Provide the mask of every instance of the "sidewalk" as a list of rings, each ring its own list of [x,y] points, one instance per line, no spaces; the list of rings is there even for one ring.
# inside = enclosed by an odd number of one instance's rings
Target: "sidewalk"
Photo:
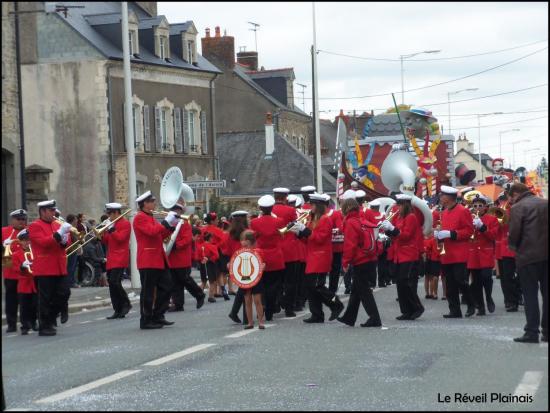
[[[83,287],[79,288],[72,288],[69,303],[69,313],[79,312],[85,309],[88,310],[101,307],[110,307],[111,303],[109,291],[109,287]],[[140,288],[136,289],[131,288],[131,284],[130,280],[123,280],[122,285],[126,291],[132,304],[139,301]],[[6,325],[5,308],[5,294],[2,292],[2,325]],[[193,268],[191,275],[197,284],[200,284],[200,275],[198,271]]]

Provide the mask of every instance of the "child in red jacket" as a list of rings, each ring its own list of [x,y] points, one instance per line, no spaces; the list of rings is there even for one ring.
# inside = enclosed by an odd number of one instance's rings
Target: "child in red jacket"
[[[217,262],[219,258],[218,247],[212,243],[212,234],[208,232],[203,232],[203,238],[204,242],[200,243],[197,247],[197,252],[200,263],[204,265],[205,270],[209,285],[209,293],[208,302],[216,302],[215,295],[217,288],[218,267]]]
[[[31,269],[32,261],[32,255],[30,252],[30,244],[28,231],[24,229],[17,236],[20,242],[21,248],[14,252],[12,256],[12,270],[18,274],[18,279],[17,290],[20,307],[21,331],[21,335],[27,335],[30,328],[37,332],[37,291]]]
[[[244,296],[245,306],[248,323],[243,329],[252,329],[254,325],[252,310],[252,301],[254,301],[259,325],[259,329],[265,329],[264,322],[264,314],[262,302],[262,296],[264,288],[261,278],[260,280],[254,287],[244,290]],[[256,237],[253,231],[249,230],[246,230],[241,233],[241,246],[244,248],[249,248],[253,249],[261,255],[261,250],[256,248]],[[263,263],[265,270],[265,262],[264,265]]]

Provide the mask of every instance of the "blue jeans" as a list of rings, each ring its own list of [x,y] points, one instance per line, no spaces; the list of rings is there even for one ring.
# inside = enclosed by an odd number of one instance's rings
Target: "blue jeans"
[[[78,255],[74,254],[69,257],[68,256],[67,262],[68,282],[70,286],[74,285],[76,282],[75,275],[77,267],[78,261]]]

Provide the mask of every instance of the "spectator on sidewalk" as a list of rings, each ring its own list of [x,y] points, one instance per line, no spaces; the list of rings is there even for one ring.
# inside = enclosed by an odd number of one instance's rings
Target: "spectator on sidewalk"
[[[100,284],[102,276],[103,268],[103,264],[107,262],[100,242],[98,238],[96,237],[86,245],[83,248],[83,260],[89,262],[94,268],[94,276],[92,286],[101,286]]]
[[[510,216],[508,239],[509,248],[517,253],[515,258],[524,298],[524,304],[526,319],[525,332],[523,336],[513,339],[517,342],[539,343],[539,326],[542,330],[542,341],[547,342],[548,334],[548,205],[548,199],[536,197],[527,186],[521,183],[516,183],[511,186],[509,193],[512,205]],[[539,288],[542,294],[542,320],[540,315],[538,295]]]

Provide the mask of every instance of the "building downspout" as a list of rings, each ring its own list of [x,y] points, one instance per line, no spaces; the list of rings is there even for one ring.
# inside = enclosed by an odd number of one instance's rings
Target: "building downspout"
[[[216,73],[213,78],[209,81],[210,85],[209,89],[210,91],[210,103],[211,127],[213,139],[213,143],[212,148],[214,156],[214,180],[220,180],[219,167],[219,158],[217,154],[216,141],[216,136],[215,113],[215,99],[214,82],[218,76]],[[216,189],[216,196],[219,196],[219,189]]]
[[[114,152],[112,134],[112,116],[111,107],[112,103],[111,94],[112,90],[111,81],[111,65],[107,64],[107,87],[108,109],[108,122],[109,130],[108,132],[109,136],[110,158],[109,181],[109,197],[112,201],[115,199],[114,176]]]
[[[19,34],[19,11],[18,2],[14,2],[15,32],[17,77],[18,87],[18,112],[20,142],[19,143],[20,168],[21,194],[21,208],[27,210],[26,201],[26,189],[25,166],[25,153],[24,134],[23,115],[22,94],[21,71],[20,37]]]

